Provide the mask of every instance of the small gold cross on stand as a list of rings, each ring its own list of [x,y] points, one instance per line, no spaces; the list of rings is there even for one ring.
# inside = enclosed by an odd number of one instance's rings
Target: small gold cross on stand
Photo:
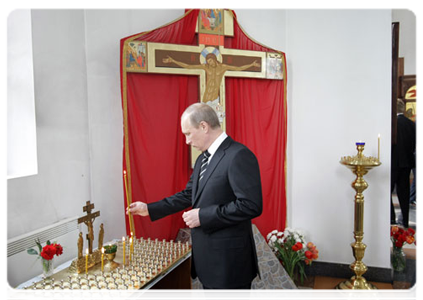
[[[89,254],[93,254],[93,248],[94,236],[93,223],[96,217],[100,216],[100,212],[98,211],[94,213],[90,213],[94,208],[94,204],[91,204],[90,201],[86,201],[86,206],[83,207],[83,211],[88,213],[87,214],[87,215],[78,219],[78,224],[83,223],[87,225],[88,229],[87,240],[88,242]]]
[[[91,213],[94,208],[94,204],[90,203],[90,201],[86,201],[86,206],[83,207],[83,211],[88,214],[78,219],[78,224],[83,223],[87,225],[88,229],[88,233],[86,236],[88,243],[88,254],[89,252],[88,261],[88,269],[95,265],[101,262],[101,249],[94,250],[93,252],[94,234],[93,223],[96,217],[100,216],[100,211],[95,212]],[[76,273],[81,273],[85,272],[85,262],[86,258],[82,256],[82,243],[78,242],[78,258],[73,261],[70,269],[78,272]]]

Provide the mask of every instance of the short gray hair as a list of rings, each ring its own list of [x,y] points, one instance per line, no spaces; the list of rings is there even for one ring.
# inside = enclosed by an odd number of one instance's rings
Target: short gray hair
[[[194,103],[187,108],[182,115],[181,119],[188,117],[192,127],[198,128],[201,121],[208,123],[213,130],[221,126],[217,115],[215,111],[208,105],[204,103]]]
[[[398,98],[397,101],[397,113],[404,113],[405,109],[405,105],[403,101],[402,100]]]

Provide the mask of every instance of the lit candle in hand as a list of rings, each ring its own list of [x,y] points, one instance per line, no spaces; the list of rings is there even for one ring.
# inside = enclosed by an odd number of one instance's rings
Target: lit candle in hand
[[[105,253],[104,247],[102,247],[101,252],[102,252],[101,259],[101,271],[104,272],[104,251]]]
[[[85,271],[86,275],[88,272],[88,254],[89,252],[87,247],[86,252],[86,256]]]
[[[125,265],[125,247],[126,249],[125,244],[125,237],[122,238],[123,244],[123,265]]]

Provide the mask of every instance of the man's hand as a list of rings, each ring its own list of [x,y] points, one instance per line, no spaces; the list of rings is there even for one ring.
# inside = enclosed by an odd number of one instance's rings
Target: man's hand
[[[184,212],[182,216],[184,221],[189,228],[199,227],[200,226],[199,213],[199,208],[197,208],[186,212]]]
[[[129,207],[127,207],[127,211],[126,214],[130,213],[133,215],[148,216],[149,214],[147,204],[142,202],[133,202],[135,203],[131,203]]]

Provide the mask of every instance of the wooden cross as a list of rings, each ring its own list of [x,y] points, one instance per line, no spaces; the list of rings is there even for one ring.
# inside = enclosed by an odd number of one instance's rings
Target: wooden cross
[[[86,201],[86,206],[83,207],[83,212],[87,212],[87,215],[78,219],[78,224],[83,223],[87,225],[88,229],[88,233],[86,236],[88,242],[89,252],[90,254],[93,253],[93,246],[94,236],[93,223],[96,217],[100,216],[100,211],[99,211],[92,213],[91,212],[94,208],[94,204],[91,204],[90,201]]]
[[[199,34],[199,46],[193,46],[147,42],[138,40],[130,39],[125,42],[126,72],[141,72],[174,74],[195,75],[199,77],[200,101],[208,104],[215,110],[219,117],[223,131],[226,127],[225,116],[225,77],[259,78],[266,79],[283,79],[283,59],[280,53],[274,53],[224,48],[224,36],[233,36],[233,13],[227,10],[209,9],[200,10],[196,32]],[[200,152],[191,146],[192,161],[193,165]]]

